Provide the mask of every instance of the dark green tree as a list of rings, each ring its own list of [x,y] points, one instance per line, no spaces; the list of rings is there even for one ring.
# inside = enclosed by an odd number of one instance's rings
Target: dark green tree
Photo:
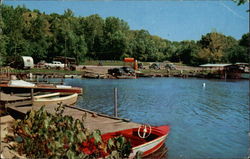
[[[103,34],[104,20],[97,14],[82,18],[80,18],[80,24],[81,28],[78,29],[80,30],[82,35],[84,34],[85,36],[86,43],[88,48],[88,52],[87,56],[91,57],[92,58],[97,59],[101,56],[103,48]]]
[[[249,55],[247,51],[247,48],[244,47],[239,45],[237,45],[233,47],[228,50],[228,54],[227,57],[229,62],[231,63],[244,62],[249,63],[250,60]]]
[[[105,19],[104,30],[103,30],[104,35],[103,36],[105,40],[104,42],[103,40],[103,49],[102,56],[101,54],[102,59],[119,60],[121,59],[122,55],[126,53],[128,44],[127,36],[128,34],[129,28],[128,24],[124,21],[118,18],[113,17],[109,17]]]
[[[212,32],[202,36],[201,40],[199,42],[201,49],[198,54],[197,57],[202,61],[206,63],[215,63],[222,62],[223,60],[224,51],[227,47],[226,43],[226,36],[222,34],[216,32]]]

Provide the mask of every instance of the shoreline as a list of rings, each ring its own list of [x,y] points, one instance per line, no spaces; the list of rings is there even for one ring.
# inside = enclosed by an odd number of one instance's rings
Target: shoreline
[[[127,75],[117,76],[113,76],[108,73],[108,69],[118,67],[123,67],[121,66],[99,66],[88,65],[84,66],[79,66],[73,71],[69,70],[65,70],[49,69],[36,68],[29,70],[19,70],[11,69],[7,72],[1,73],[0,80],[7,80],[12,79],[12,76],[14,76],[18,79],[24,79],[22,80],[32,79],[36,79],[37,83],[42,79],[43,81],[49,78],[75,78],[98,79],[130,79],[141,78],[168,77],[189,78],[193,78],[216,79],[238,79],[249,80],[249,73],[239,73],[229,72],[226,74],[219,71],[221,70],[204,70],[198,67],[197,68],[193,67],[179,68],[175,70],[161,69],[157,70],[153,69],[143,69],[136,71],[135,76]]]

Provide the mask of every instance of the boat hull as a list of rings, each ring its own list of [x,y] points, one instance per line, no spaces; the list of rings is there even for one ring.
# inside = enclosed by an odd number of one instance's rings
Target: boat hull
[[[78,94],[76,93],[62,97],[60,97],[48,98],[51,97],[56,96],[61,94],[59,93],[55,93],[51,94],[45,95],[34,97],[33,104],[33,106],[41,106],[46,105],[44,106],[53,105],[57,105],[61,103],[64,105],[73,105],[75,104],[77,100]]]
[[[143,157],[147,156],[155,152],[159,149],[161,148],[165,141],[167,137],[167,135],[164,136],[160,138],[155,141],[148,143],[145,144],[137,147],[133,147],[132,150],[134,151],[130,154],[130,158],[133,158],[136,154],[139,151],[144,153],[142,153],[142,157]]]
[[[140,138],[137,134],[138,128],[129,129],[116,132],[109,133],[102,135],[102,138],[107,141],[110,138],[121,135],[128,139],[131,143],[132,147],[132,152],[129,157],[129,158],[133,158],[136,154],[138,151],[142,152],[142,157],[148,156],[149,155],[155,152],[162,147],[163,143],[164,144],[170,130],[170,127],[165,125],[166,126],[152,127],[152,130],[151,135],[144,139]]]

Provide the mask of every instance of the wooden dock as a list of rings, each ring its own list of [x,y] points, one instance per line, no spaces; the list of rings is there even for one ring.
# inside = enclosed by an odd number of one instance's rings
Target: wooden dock
[[[85,127],[92,131],[96,129],[100,129],[102,133],[106,133],[111,132],[127,129],[138,127],[140,126],[140,124],[132,122],[126,119],[117,118],[87,110],[75,107],[69,106],[65,106],[63,115],[67,115],[71,116],[75,119],[80,119],[81,121],[84,116],[84,123]],[[33,110],[37,110],[42,107],[36,106],[32,106],[32,102],[30,97],[19,97],[14,95],[6,94],[0,92],[0,105],[4,107],[4,109],[13,117],[7,116],[0,117],[1,128],[3,128],[9,128],[12,123],[13,123],[14,119],[23,119],[28,111]],[[4,138],[6,134],[11,134],[11,131],[6,131],[7,129],[3,131],[1,130],[1,148],[0,150],[1,158],[12,158],[16,156],[23,158],[26,157],[18,155],[18,153],[14,151],[9,149],[7,143],[3,143]],[[50,113],[55,113],[55,109],[59,106],[55,105],[45,106],[45,110]]]
[[[65,106],[64,112],[63,115],[67,115],[71,116],[75,119],[80,119],[81,121],[83,116],[84,118],[84,126],[87,128],[91,131],[97,129],[101,130],[101,133],[105,133],[117,131],[126,129],[135,128],[140,126],[140,124],[132,122],[126,119],[117,118],[87,110],[75,107],[69,106]],[[8,121],[4,119],[6,117],[1,117],[1,127],[5,128],[9,128],[12,123],[13,123],[14,119],[20,119],[24,118],[26,113],[31,110],[37,110],[41,108],[42,107],[37,106],[27,105],[16,105],[16,101],[15,103],[9,104],[6,108],[7,112],[12,116],[8,116]],[[3,143],[4,138],[6,134],[11,134],[11,132],[3,131],[4,134],[1,134],[1,151],[0,149],[1,158],[12,158],[17,156],[19,158],[26,158],[25,156],[21,156],[16,152],[8,148],[8,144],[7,143]],[[45,110],[49,112],[50,113],[55,113],[55,109],[59,106],[55,106],[51,105],[53,106],[45,106]]]
[[[0,115],[2,115],[6,113],[6,108],[9,106],[16,106],[31,105],[32,103],[31,98],[29,97],[21,97],[13,95],[2,93],[4,92],[0,92]]]
[[[106,133],[111,132],[127,129],[138,127],[140,126],[140,124],[132,122],[126,119],[124,119],[113,117],[84,109],[79,108],[70,106],[65,106],[64,115],[68,115],[71,116],[75,119],[79,119],[81,120],[83,116],[86,117],[84,121],[85,127],[89,128],[91,130],[99,129],[102,133]],[[31,110],[36,110],[40,109],[40,107],[34,106],[32,106],[32,102],[31,97],[23,97],[7,94],[0,92],[0,105],[2,105],[3,109],[7,111],[11,116],[17,119],[24,118],[26,113]],[[55,113],[55,108],[59,106],[56,105],[45,106],[45,110],[49,112],[50,113]]]
[[[8,94],[1,92],[0,93],[0,101],[7,102],[13,102],[26,100],[31,98],[29,97],[21,97],[13,95]]]
[[[116,131],[133,128],[141,126],[140,125],[140,124],[132,122],[128,120],[119,118],[112,117],[107,115],[101,114],[91,111],[84,109],[78,108],[76,107],[66,106],[64,111],[64,115],[68,115],[73,117],[75,119],[79,119],[81,120],[83,116],[86,116],[84,123],[85,127],[91,130],[99,129],[103,133],[113,132]],[[25,114],[29,111],[33,109],[33,110],[37,110],[41,107],[23,106],[8,106],[7,108],[7,112],[13,116],[15,118],[24,118]],[[51,113],[55,113],[55,108],[59,106],[47,106],[46,105],[45,110]]]

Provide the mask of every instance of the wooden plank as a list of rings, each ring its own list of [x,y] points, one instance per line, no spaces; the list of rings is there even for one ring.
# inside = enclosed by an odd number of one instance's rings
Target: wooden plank
[[[83,116],[85,116],[84,123],[85,127],[91,130],[99,129],[103,133],[105,133],[117,131],[126,129],[135,128],[140,126],[140,124],[132,122],[129,122],[128,120],[120,118],[111,117],[107,115],[101,114],[99,114],[95,112],[79,108],[74,107],[66,106],[64,111],[64,115],[68,115],[73,117],[75,119],[79,119],[81,120]],[[32,109],[37,110],[41,107],[35,107],[27,106],[19,107],[11,106],[7,108],[7,110],[13,117],[18,118],[23,118],[26,112],[27,112]],[[45,109],[46,110],[51,113],[55,113],[55,108],[58,106],[46,106]]]
[[[4,102],[13,101],[23,100],[30,99],[30,97],[21,97],[13,95],[8,94],[1,92],[0,93],[0,101],[6,101]]]
[[[19,101],[8,103],[5,104],[5,107],[14,106],[18,107],[19,106],[23,106],[32,105],[32,101],[30,100],[25,100],[23,101]]]

